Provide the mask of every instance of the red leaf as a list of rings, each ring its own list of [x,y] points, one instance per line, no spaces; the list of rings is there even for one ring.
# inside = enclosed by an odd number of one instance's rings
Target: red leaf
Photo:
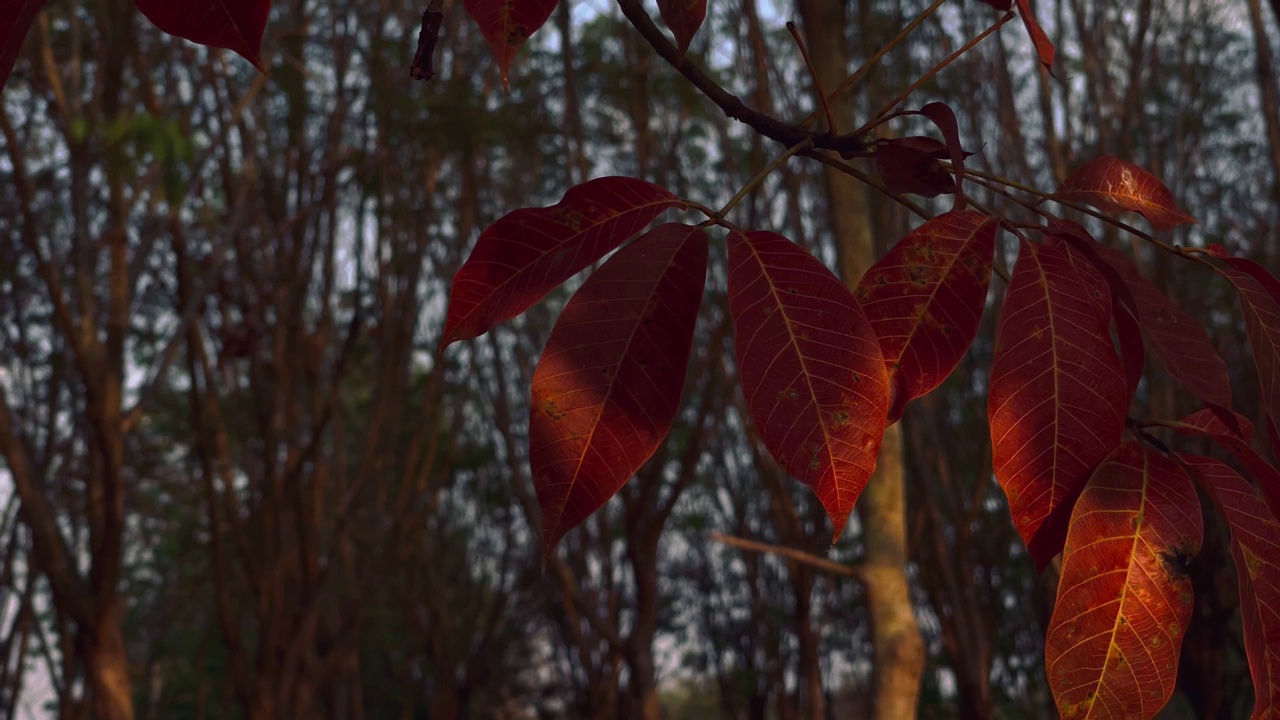
[[[1062,239],[1050,237],[1044,246],[1024,242],[1007,293],[991,371],[988,413],[993,445],[993,469],[1008,498],[1012,519],[1041,570],[1059,551],[1065,536],[1072,505],[1096,465],[1119,443],[1125,411],[1125,378],[1109,334],[1111,306],[1106,282],[1090,265],[1073,261]]]
[[[509,90],[509,72],[512,59],[528,38],[545,23],[556,7],[556,0],[464,0],[464,7],[480,29],[485,38],[498,65],[504,90]]]
[[[1171,427],[1181,434],[1207,436],[1230,451],[1249,471],[1254,477],[1273,514],[1280,514],[1280,472],[1269,463],[1250,446],[1249,442],[1253,434],[1253,426],[1245,417],[1233,413],[1233,418],[1242,431],[1239,435],[1232,429],[1212,410],[1201,410],[1177,422],[1165,422],[1161,424]]]
[[[705,19],[707,7],[707,0],[658,0],[658,7],[663,20],[674,35],[681,56],[686,54],[692,40]]]
[[[1203,536],[1201,513],[1194,486],[1180,465],[1133,442],[1125,443],[1100,465],[1078,500],[1070,521],[1056,603],[1045,641],[1046,673],[1062,718],[1152,718],[1167,702],[1175,686],[1180,646],[1191,617],[1194,593],[1181,562],[1199,551]]]
[[[156,27],[165,32],[207,46],[232,50],[260,68],[262,39],[271,6],[270,0],[135,0],[136,6]]]
[[[964,210],[965,202],[963,190],[964,166],[965,154],[960,143],[958,125],[954,113],[949,106],[941,102],[931,102],[921,108],[920,113],[934,123],[943,136],[948,148],[954,174],[954,189],[956,196],[953,210]]]
[[[1263,407],[1273,420],[1280,420],[1280,282],[1254,261],[1243,258],[1222,258],[1223,266],[1217,266],[1218,272],[1230,281],[1238,292],[1247,334],[1257,369]]]
[[[889,422],[898,420],[906,403],[935,389],[953,371],[976,335],[988,292],[997,226],[996,218],[969,210],[948,212],[927,222],[902,239],[864,274],[856,294],[878,338],[890,378]]]
[[[1237,571],[1244,643],[1255,690],[1255,703],[1252,719],[1273,718],[1280,714],[1280,525],[1264,504],[1256,489],[1230,467],[1212,458],[1181,454],[1181,459],[1191,467],[1226,518],[1232,534],[1232,553]]]
[[[887,140],[877,145],[874,158],[878,174],[888,189],[898,193],[919,195],[923,197],[934,197],[955,192],[956,185],[952,175],[945,170],[932,153],[921,150],[901,140]]]
[[[1036,19],[1029,0],[1016,0],[1020,16],[1041,62],[1051,75],[1055,57],[1055,50],[1054,46],[1042,29]],[[1002,9],[1008,9],[1008,2],[1002,2],[1003,8],[992,1],[993,6]]]
[[[1001,11],[1009,11],[1012,7],[1012,0],[981,0],[985,3]]]
[[[1130,258],[1122,252],[1097,244],[1095,249],[1103,259],[1118,272],[1136,301],[1142,330],[1156,357],[1169,374],[1199,400],[1225,408],[1231,407],[1231,390],[1226,366],[1203,327],[1190,316],[1177,307],[1156,285],[1142,276]]]
[[[1150,173],[1138,166],[1113,156],[1104,156],[1088,162],[1076,169],[1063,183],[1055,195],[1061,199],[1085,203],[1105,211],[1134,211],[1142,215],[1158,230],[1167,230],[1182,224],[1198,222],[1178,207],[1171,193],[1163,183]]]
[[[0,91],[2,91],[20,52],[30,27],[49,0],[0,0]]]
[[[1127,385],[1126,406],[1131,403],[1140,382],[1145,366],[1145,354],[1140,326],[1138,306],[1128,286],[1113,267],[1104,261],[1099,253],[1100,246],[1083,227],[1073,222],[1054,218],[1050,220],[1051,234],[1066,240],[1072,249],[1070,255],[1074,260],[1085,259],[1105,278],[1110,291],[1112,303],[1112,314],[1120,347],[1120,355],[1125,372]]]
[[[669,431],[679,406],[707,267],[707,237],[702,229],[678,224],[665,224],[653,229],[614,255],[592,274],[565,307],[550,336],[533,378],[529,432],[531,470],[542,514],[543,554],[549,554],[565,533],[606,503],[653,454]]]
[[[452,282],[448,313],[442,345],[482,335],[498,323],[518,315],[563,282],[641,231],[647,224],[667,209],[684,206],[684,202],[653,184],[633,178],[609,177],[594,179],[570,189],[558,204],[548,207],[513,211],[487,228]]]
[[[814,489],[834,524],[834,540],[839,537],[860,492],[873,471],[885,427],[888,402],[887,375],[876,336],[853,296],[822,263],[777,233],[733,231],[728,235],[729,255],[728,298],[735,334],[736,359],[747,405],[768,450],[792,476]]]

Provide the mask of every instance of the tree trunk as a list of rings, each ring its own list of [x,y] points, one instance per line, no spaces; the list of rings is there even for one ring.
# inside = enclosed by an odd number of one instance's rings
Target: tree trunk
[[[134,720],[134,711],[130,689],[127,658],[120,623],[120,609],[117,600],[101,612],[97,627],[93,629],[85,651],[95,720]]]
[[[858,506],[864,532],[866,593],[870,607],[874,654],[873,719],[896,720],[915,717],[925,651],[914,616],[905,571],[907,544],[900,427],[892,426],[886,431],[876,470],[864,490]],[[840,261],[840,271],[846,283],[853,287],[875,258],[868,190],[849,176],[825,166],[828,206]],[[799,8],[819,86],[826,92],[836,88],[848,75],[848,61],[844,29],[848,23],[842,0],[800,0]],[[855,126],[852,103],[847,98],[830,105],[837,132],[847,132]]]

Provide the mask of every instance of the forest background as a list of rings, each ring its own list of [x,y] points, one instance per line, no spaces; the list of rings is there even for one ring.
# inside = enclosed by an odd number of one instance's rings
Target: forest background
[[[834,549],[824,511],[808,490],[786,478],[752,435],[736,380],[724,299],[724,245],[716,245],[682,411],[666,444],[614,501],[565,538],[544,568],[524,441],[532,367],[568,290],[482,338],[439,350],[449,281],[483,227],[515,207],[551,204],[571,185],[606,173],[642,177],[716,207],[777,155],[769,142],[731,121],[652,53],[609,2],[566,0],[517,58],[505,96],[484,40],[457,3],[447,2],[433,81],[408,79],[423,7],[394,0],[286,0],[273,7],[259,73],[241,59],[162,35],[119,1],[53,2],[38,19],[0,101],[0,383],[9,411],[0,421],[0,443],[23,443],[71,554],[38,557],[5,469],[0,476],[0,717],[91,717],[94,656],[117,641],[136,717],[650,718],[656,698],[667,718],[844,718],[868,713],[875,668],[863,565],[868,534],[856,515]],[[1043,72],[1017,22],[1002,28],[918,90],[911,102],[946,101],[956,109],[971,167],[1050,189],[1085,159],[1113,153],[1153,170],[1198,223],[1171,233],[1183,245],[1219,244],[1275,268],[1280,257],[1280,112],[1274,55],[1280,6],[1253,0],[1040,1],[1036,14],[1059,50],[1054,79]],[[984,407],[996,315],[990,311],[960,372],[905,413],[902,430],[908,589],[924,645],[919,716],[1038,718],[1054,714],[1041,660],[1058,570],[1034,571],[992,475]],[[1189,564],[1196,604],[1167,717],[1244,717],[1253,703],[1225,529],[1210,511],[1204,549]],[[813,110],[809,72],[783,22],[799,17],[790,3],[715,0],[690,52],[724,87],[774,116],[799,119]],[[739,207],[744,226],[778,229],[837,268],[842,258],[820,165],[787,163]],[[974,0],[943,4],[843,102],[874,109],[1000,17]],[[1229,285],[1186,281],[1181,265],[1135,245],[1142,270],[1207,327],[1231,371],[1240,411],[1259,418],[1244,329]],[[75,334],[99,329],[63,325],[32,247],[53,259],[77,312],[121,343],[121,417],[103,419],[94,398],[112,356],[77,358]],[[910,0],[856,0],[847,6],[846,51],[859,64],[928,5]],[[878,198],[858,210],[880,253],[919,221]],[[1137,397],[1147,416],[1180,417],[1195,404],[1163,374],[1151,372]],[[823,555],[841,566],[824,568],[732,541],[736,538]],[[68,588],[105,603],[54,602]],[[120,627],[118,638],[84,631],[99,621]],[[125,237],[103,238],[124,217]]]

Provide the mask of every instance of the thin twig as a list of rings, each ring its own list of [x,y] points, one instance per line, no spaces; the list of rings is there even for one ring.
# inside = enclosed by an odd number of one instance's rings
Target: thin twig
[[[714,220],[723,220],[729,211],[769,176],[774,171],[790,158],[813,147],[812,139],[806,139],[800,143],[787,149],[784,153],[771,162],[759,172],[736,193],[720,211],[710,216]]]
[[[897,202],[916,215],[926,220],[933,216],[926,210],[903,195],[892,190],[871,176],[859,170],[851,164],[832,157],[824,153],[812,151],[807,151],[800,154],[804,157],[813,159],[830,166],[855,178],[889,198]]]
[[[676,47],[654,23],[638,0],[618,0],[618,5],[626,18],[658,55],[690,81],[699,91],[718,106],[728,117],[748,125],[763,135],[790,148],[807,140],[812,141],[813,147],[838,152],[846,158],[868,151],[859,134],[836,134],[829,132],[818,133],[797,125],[793,125],[751,108],[736,96],[727,91],[707,75]]]
[[[708,536],[713,540],[723,544],[757,552],[777,555],[822,569],[832,573],[848,577],[860,578],[861,574],[857,568],[835,562],[795,548],[759,542],[725,534],[714,532]]]
[[[794,22],[788,21],[785,26],[798,47],[813,82],[820,106],[825,116],[828,132],[837,133],[838,129],[831,111],[826,94],[818,77],[816,69],[812,62],[810,55],[798,31]]]
[[[888,119],[887,117],[897,106],[920,87],[961,56],[966,53],[1013,18],[1016,13],[1008,12],[994,24],[968,42],[915,81],[905,90],[883,107],[876,117],[854,133],[859,138]]]

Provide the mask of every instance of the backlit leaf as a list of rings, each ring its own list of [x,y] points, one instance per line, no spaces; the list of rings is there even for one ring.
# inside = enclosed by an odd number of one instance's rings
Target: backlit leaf
[[[556,7],[556,0],[464,0],[464,7],[480,29],[489,45],[498,67],[504,90],[509,89],[509,72],[512,61],[516,53],[530,36],[544,24]]]
[[[663,20],[674,35],[680,54],[684,55],[687,51],[692,40],[705,19],[707,8],[707,0],[658,0],[658,7]]]
[[[165,32],[206,46],[229,49],[244,57],[257,67],[261,67],[261,44],[271,5],[270,0],[135,0],[136,6],[156,27]]]
[[[873,471],[885,427],[888,402],[887,373],[876,336],[854,297],[829,269],[794,243],[775,233],[734,231],[728,235],[729,257],[728,291],[739,374],[748,407],[766,447],[784,469],[815,491],[834,525],[834,538],[838,539],[860,492]]]
[[[1231,390],[1226,366],[1202,325],[1176,306],[1156,285],[1141,275],[1131,259],[1125,253],[1097,244],[1096,250],[1106,262],[1118,272],[1137,302],[1142,331],[1156,357],[1168,373],[1194,396],[1204,402],[1226,408],[1231,407]]]
[[[1218,271],[1233,284],[1237,291],[1258,375],[1262,405],[1273,420],[1280,420],[1280,282],[1254,261],[1243,258],[1222,258]]]
[[[1124,443],[1098,467],[1076,504],[1067,537],[1056,602],[1045,642],[1046,673],[1062,718],[1151,718],[1167,703],[1176,683],[1180,647],[1191,617],[1194,593],[1182,563],[1198,552],[1204,535],[1196,489],[1180,465],[1134,442]]]
[[[1119,443],[1125,411],[1126,380],[1109,334],[1111,304],[1106,282],[1089,264],[1073,261],[1065,241],[1051,236],[1043,246],[1023,241],[1004,304],[991,372],[988,414],[993,445],[993,469],[1007,497],[1014,523],[1041,570],[1062,548],[1072,505],[1096,466]]]
[[[1177,205],[1171,193],[1163,183],[1143,168],[1113,156],[1104,156],[1083,164],[1069,175],[1055,195],[1065,200],[1085,203],[1105,211],[1134,211],[1142,215],[1158,230],[1167,230],[1182,224],[1195,223],[1195,219],[1183,212]]]
[[[513,211],[484,230],[473,251],[453,279],[443,340],[444,345],[483,334],[497,324],[518,315],[564,281],[631,238],[665,210],[684,206],[684,202],[657,186],[635,178],[609,177],[594,179],[570,189],[558,204],[548,207]]]
[[[1099,251],[1101,247],[1083,227],[1074,222],[1058,219],[1050,219],[1050,233],[1067,241],[1076,252],[1070,253],[1073,258],[1087,260],[1105,279],[1110,290],[1112,305],[1112,314],[1119,343],[1120,356],[1125,372],[1127,386],[1126,405],[1132,402],[1145,368],[1145,352],[1140,325],[1138,305],[1130,289],[1115,269],[1101,258]]]
[[[1268,510],[1255,488],[1225,463],[1206,457],[1181,454],[1180,458],[1192,469],[1227,520],[1232,535],[1232,554],[1237,572],[1244,643],[1255,691],[1255,704],[1251,718],[1258,720],[1280,716],[1280,524]]]
[[[0,0],[0,91],[2,91],[17,59],[29,30],[35,19],[49,0]]]
[[[1042,64],[1051,74],[1055,58],[1055,47],[1043,30],[1036,19],[1029,0],[1016,0],[1019,14]],[[1008,4],[1003,2],[999,4],[993,3],[997,7],[1004,5],[1003,9],[1008,9]]]
[[[988,292],[997,226],[996,218],[967,210],[946,213],[928,221],[902,239],[863,275],[856,294],[876,334],[889,372],[890,398],[889,422],[898,420],[906,403],[933,390],[954,370],[976,335]]]
[[[707,267],[707,240],[704,230],[677,223],[656,227],[614,255],[593,273],[567,304],[552,331],[533,377],[529,426],[531,471],[542,514],[543,553],[550,553],[563,535],[605,504],[650,457],[668,433],[679,406]]]
[[[954,175],[954,185],[955,199],[954,210],[963,210],[965,206],[965,199],[963,190],[964,170],[964,159],[966,155],[962,148],[959,137],[958,124],[954,113],[949,106],[941,102],[931,102],[921,108],[920,113],[934,123],[943,137],[948,149]]]

